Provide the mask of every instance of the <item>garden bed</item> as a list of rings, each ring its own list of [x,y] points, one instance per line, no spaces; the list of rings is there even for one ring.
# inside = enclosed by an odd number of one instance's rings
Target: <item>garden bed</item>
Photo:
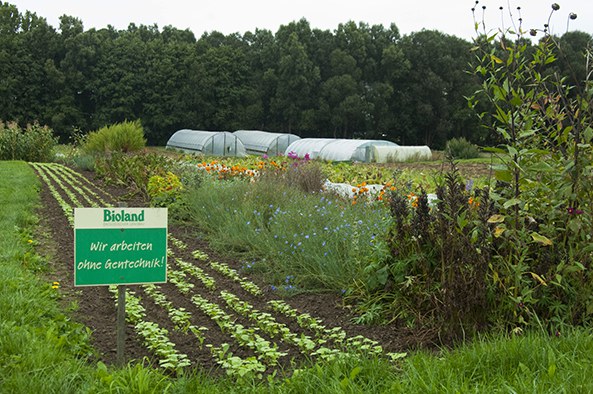
[[[169,283],[155,286],[128,286],[128,307],[138,299],[141,311],[140,322],[128,316],[126,358],[139,360],[146,356],[156,365],[160,363],[173,370],[189,365],[208,370],[218,370],[221,366],[230,374],[248,374],[263,375],[277,371],[289,372],[295,364],[308,359],[321,359],[349,355],[376,353],[388,357],[420,342],[421,338],[393,325],[376,327],[356,325],[351,322],[352,317],[338,294],[301,294],[286,298],[256,276],[243,269],[246,262],[220,255],[211,250],[197,228],[169,225]],[[115,318],[116,314],[115,297],[107,286],[73,288],[73,230],[71,224],[71,209],[78,206],[114,206],[126,191],[104,185],[90,173],[81,174],[58,164],[35,164],[35,169],[43,184],[41,195],[43,208],[40,213],[44,242],[49,254],[53,273],[50,279],[60,283],[58,291],[65,296],[63,301],[76,303],[75,318],[92,329],[92,340],[100,360],[113,364],[116,355]],[[167,340],[151,338],[147,324],[162,330]],[[132,201],[129,206],[140,206],[142,201]]]

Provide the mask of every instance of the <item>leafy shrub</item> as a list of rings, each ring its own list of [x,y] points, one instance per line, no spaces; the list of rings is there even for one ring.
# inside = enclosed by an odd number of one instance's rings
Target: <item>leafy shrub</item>
[[[114,152],[121,152],[125,153],[137,151],[145,147],[146,141],[144,137],[144,132],[142,127],[140,121],[134,121],[132,122],[126,121],[124,122],[106,126],[96,131],[89,133],[83,140],[82,149],[87,153],[95,155],[99,155]]]
[[[590,93],[593,83],[589,80],[569,86],[565,77],[556,75],[552,65],[562,50],[556,39],[548,34],[532,47],[526,44],[519,31],[516,42],[507,39],[503,33],[495,43],[496,36],[480,36],[476,43],[475,75],[483,81],[482,88],[470,102],[472,106],[483,99],[492,105],[492,113],[479,116],[492,116],[492,130],[502,145],[488,150],[499,156],[501,164],[494,168],[495,181],[490,190],[472,191],[471,185],[465,186],[453,169],[437,189],[437,204],[430,207],[423,191],[417,196],[402,193],[401,188],[390,197],[390,205],[393,221],[390,237],[390,257],[369,265],[357,292],[390,306],[396,317],[411,325],[418,325],[440,337],[458,337],[489,327],[499,327],[520,334],[525,328],[537,326],[555,332],[563,325],[590,325],[593,321],[593,285],[591,236],[593,224],[591,163],[593,159],[593,97]]]
[[[109,183],[125,187],[130,190],[129,195],[139,195],[145,199],[149,199],[147,188],[150,177],[156,175],[165,176],[175,164],[172,160],[164,156],[151,153],[128,154],[115,152],[108,156],[96,158],[95,165],[95,170],[98,176],[102,178]]]
[[[446,147],[446,151],[449,156],[455,159],[467,159],[478,158],[480,153],[478,147],[465,139],[466,138],[460,137],[462,138],[453,138],[447,142]]]
[[[47,162],[52,161],[54,148],[57,144],[57,137],[54,136],[52,130],[46,126],[41,126],[36,123],[32,125],[28,125],[26,129],[22,129],[15,123],[9,123],[5,125],[0,121],[0,160],[21,160],[35,162]]]
[[[182,184],[178,176],[169,171],[164,176],[158,175],[154,175],[149,178],[147,189],[147,193],[150,198],[152,206],[162,207],[166,207],[177,202],[183,189]]]
[[[95,158],[93,155],[85,154],[77,154],[72,157],[71,164],[78,168],[82,170],[93,171],[94,171],[95,167]]]
[[[437,187],[436,202],[429,203],[428,195],[422,190],[416,193],[404,185],[391,189],[386,198],[392,218],[388,239],[389,254],[385,258],[369,263],[351,295],[353,298],[366,300],[358,309],[365,316],[375,309],[377,303],[390,306],[383,309],[384,314],[390,312],[410,325],[439,332],[442,339],[456,336],[463,332],[472,333],[488,323],[488,295],[487,272],[491,254],[490,242],[492,238],[488,220],[492,213],[487,190],[473,190],[465,185],[454,166]]]

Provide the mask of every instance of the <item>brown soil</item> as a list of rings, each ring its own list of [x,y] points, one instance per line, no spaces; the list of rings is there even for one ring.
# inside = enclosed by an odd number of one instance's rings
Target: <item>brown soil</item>
[[[43,252],[49,255],[51,263],[51,281],[58,281],[65,306],[73,303],[78,306],[73,317],[92,329],[92,343],[97,352],[97,358],[106,363],[114,363],[116,355],[116,310],[114,297],[105,286],[89,287],[73,287],[73,280],[73,229],[69,224],[64,213],[46,184],[42,182],[41,196],[43,209],[39,211],[41,222],[39,237],[44,245]],[[217,290],[213,292],[206,289],[196,280],[191,280],[195,287],[192,292],[218,304],[245,326],[252,326],[252,323],[226,308],[226,304],[220,297],[220,290],[225,289],[249,302],[258,310],[271,313],[278,321],[287,324],[292,332],[314,336],[314,334],[300,327],[293,321],[273,312],[266,301],[283,298],[260,278],[241,272],[242,261],[213,251],[200,233],[193,228],[169,224],[169,233],[188,244],[187,249],[181,250],[169,243],[176,256],[199,266],[216,280]],[[336,294],[302,294],[285,299],[291,306],[322,320],[326,327],[342,327],[349,336],[361,335],[379,342],[386,352],[400,352],[412,346],[422,345],[422,338],[396,325],[376,326],[353,325],[351,311],[345,306],[341,297]],[[206,347],[200,347],[194,336],[175,330],[165,311],[143,296],[142,286],[127,286],[140,296],[147,311],[147,319],[155,322],[169,330],[169,336],[179,352],[187,354],[193,365],[208,370],[217,370],[217,364]],[[171,282],[159,286],[161,290],[175,306],[184,308],[191,313],[194,325],[207,327],[205,344],[219,345],[223,343],[230,343],[230,350],[235,356],[246,357],[254,356],[251,350],[241,347],[227,334],[222,332],[216,324],[193,305],[188,295],[183,295]],[[222,262],[237,270],[265,290],[263,296],[253,296],[244,290],[235,282],[211,269],[209,265],[194,259],[191,254],[196,249],[208,254],[210,260]],[[125,193],[124,189],[105,185],[91,173],[82,174],[89,182],[84,184],[109,204],[116,204]],[[140,360],[144,357],[154,358],[136,335],[132,326],[128,325],[125,354],[128,360]],[[282,366],[289,370],[293,361],[305,360],[306,356],[300,353],[297,349],[272,339],[260,331],[260,335],[278,344],[279,349],[290,354],[281,359]],[[70,202],[66,193],[52,180],[53,185],[60,193],[65,201]],[[143,206],[143,201],[128,201],[129,206]],[[84,206],[90,206],[76,191],[72,190]],[[169,265],[175,269],[175,262],[169,259]]]

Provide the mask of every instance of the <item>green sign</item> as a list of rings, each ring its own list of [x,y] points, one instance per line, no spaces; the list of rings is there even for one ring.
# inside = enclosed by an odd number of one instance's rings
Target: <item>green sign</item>
[[[74,266],[74,286],[80,286],[156,283],[166,282],[167,244],[167,208],[74,208],[74,241],[75,245]]]

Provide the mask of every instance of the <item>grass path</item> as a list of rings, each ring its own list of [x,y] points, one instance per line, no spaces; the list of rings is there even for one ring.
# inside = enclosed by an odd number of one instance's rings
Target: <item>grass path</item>
[[[84,327],[72,323],[59,309],[56,300],[57,294],[51,283],[43,280],[34,273],[44,269],[45,263],[34,251],[35,241],[32,234],[36,221],[34,211],[39,202],[38,191],[40,186],[37,177],[25,162],[0,162],[0,204],[2,208],[0,218],[0,392],[79,392],[87,383],[88,366],[75,357],[89,351],[86,339],[87,333]]]

